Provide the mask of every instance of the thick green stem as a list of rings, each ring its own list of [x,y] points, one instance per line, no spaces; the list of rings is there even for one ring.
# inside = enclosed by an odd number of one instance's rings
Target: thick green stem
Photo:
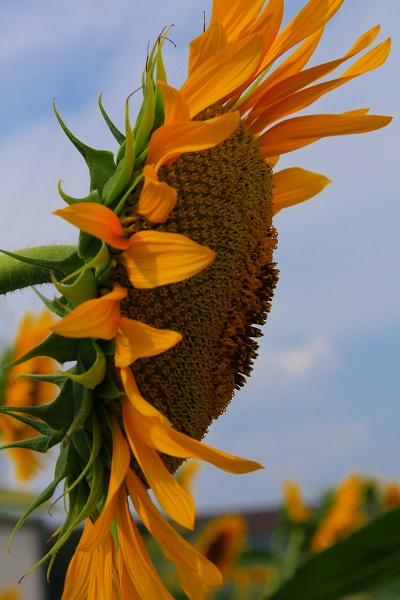
[[[52,245],[25,249],[12,253],[21,257],[20,259],[4,254],[0,254],[0,294],[4,294],[22,288],[45,283],[51,283],[51,278],[50,273],[53,270],[65,276],[77,269],[81,266],[82,260],[78,258],[75,246],[65,245]],[[24,262],[24,258],[30,262]]]

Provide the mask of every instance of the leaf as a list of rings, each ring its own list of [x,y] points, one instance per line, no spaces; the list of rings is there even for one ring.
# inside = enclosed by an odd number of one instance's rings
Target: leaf
[[[102,104],[102,92],[99,97],[98,102],[101,113],[109,128],[112,134],[116,140],[121,146],[125,140],[125,136],[120,132],[111,120],[105,110]]]
[[[58,282],[55,278],[54,274],[51,274],[53,283],[57,290],[72,303],[74,307],[75,307],[87,300],[97,297],[97,287],[95,277],[91,269],[86,269],[82,271],[74,282],[70,284],[63,284]]]
[[[78,365],[80,373],[63,372],[64,376],[78,383],[91,389],[93,389],[102,382],[106,371],[106,359],[104,353],[98,345],[92,338],[82,340],[78,351]],[[83,363],[82,358],[84,358],[86,365]]]
[[[343,596],[360,592],[369,592],[380,587],[384,587],[399,576],[400,557],[400,509],[396,509],[386,513],[345,539],[338,542],[324,551],[314,555],[298,569],[293,577],[284,584],[279,591],[269,597],[269,600],[336,600]]]

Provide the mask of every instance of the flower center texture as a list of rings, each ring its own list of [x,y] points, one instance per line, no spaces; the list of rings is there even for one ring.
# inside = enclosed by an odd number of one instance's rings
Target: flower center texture
[[[131,367],[141,394],[168,418],[176,429],[198,440],[204,436],[213,420],[221,415],[231,400],[235,389],[242,387],[257,355],[258,344],[254,339],[261,336],[261,330],[254,326],[265,324],[278,275],[272,256],[277,238],[272,222],[272,172],[261,153],[255,137],[245,125],[241,124],[233,135],[224,142],[209,150],[183,154],[171,164],[159,168],[159,179],[178,190],[178,202],[165,223],[153,224],[142,217],[136,222],[133,233],[147,228],[183,234],[216,252],[216,258],[211,266],[188,280],[148,290],[135,289],[130,283],[123,266],[116,267],[113,277],[128,290],[127,298],[120,303],[123,316],[150,324],[154,327],[172,329],[181,332],[184,338],[178,345],[158,356],[137,360]],[[122,218],[134,215],[140,189],[128,199]],[[165,456],[167,467],[173,472],[183,460]],[[197,118],[208,119],[216,115],[216,109],[207,109]]]

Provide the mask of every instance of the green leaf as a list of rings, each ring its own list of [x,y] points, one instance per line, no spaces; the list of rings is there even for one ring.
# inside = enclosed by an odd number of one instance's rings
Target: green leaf
[[[347,538],[338,542],[324,551],[314,555],[297,570],[294,576],[285,583],[278,592],[268,598],[270,600],[337,600],[343,596],[363,592],[370,592],[380,587],[384,587],[399,577],[400,557],[400,509],[395,509],[376,519]]]
[[[64,438],[66,434],[66,428],[63,430],[53,431],[55,432],[51,434],[40,434],[35,437],[18,441],[4,445],[0,447],[0,451],[5,449],[14,448],[22,448],[27,449],[44,454],[51,448],[60,443]]]
[[[103,187],[113,173],[116,167],[112,153],[108,151],[93,149],[80,141],[71,133],[62,120],[53,101],[53,108],[56,116],[63,130],[74,145],[82,155],[88,167],[90,175],[90,191],[96,190],[101,194]]]
[[[114,399],[124,395],[125,392],[121,390],[117,387],[112,379],[108,373],[106,373],[104,378],[100,384],[95,388],[96,396],[103,398]]]
[[[23,249],[15,253],[4,250],[0,250],[4,254],[0,256],[0,294],[4,294],[22,288],[45,283],[51,283],[50,270],[56,271],[63,277],[68,275],[72,271],[77,270],[82,264],[82,260],[78,257],[75,246],[61,245],[63,246],[54,245]]]
[[[54,359],[61,364],[67,362],[76,360],[80,339],[68,338],[53,333],[44,340],[44,341],[21,357],[19,359],[7,364],[2,367],[5,368],[9,368],[15,366],[35,357],[46,356]]]

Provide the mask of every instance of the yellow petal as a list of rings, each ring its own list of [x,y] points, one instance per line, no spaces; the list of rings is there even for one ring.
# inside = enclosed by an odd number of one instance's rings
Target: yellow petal
[[[93,202],[81,202],[67,207],[63,209],[56,210],[53,214],[61,217],[85,232],[104,241],[115,248],[122,249],[127,248],[128,244],[127,240],[123,238],[124,232],[118,216],[110,209],[100,204]]]
[[[197,274],[211,264],[215,257],[215,253],[211,250],[194,242],[185,236],[180,234],[147,230],[139,232],[131,236],[129,248],[116,258],[124,265],[133,286],[140,289],[148,289],[184,280]]]
[[[145,179],[143,188],[140,197],[138,205],[138,212],[151,222],[156,223],[161,223],[167,220],[177,201],[177,190],[164,182],[159,182],[155,169],[150,165],[146,165],[143,170]]]
[[[154,495],[161,506],[168,516],[182,526],[192,530],[194,526],[195,510],[194,502],[191,496],[180,486],[175,478],[169,472],[157,452],[138,436],[136,424],[136,412],[131,403],[127,399],[123,404],[123,416],[125,429],[131,449],[135,456]]]
[[[203,556],[175,531],[170,524],[157,509],[152,502],[145,488],[134,472],[129,469],[125,480],[134,507],[141,521],[151,534],[159,543],[164,555],[166,559],[178,565],[182,565],[192,573],[202,582],[208,585],[217,586],[222,584],[222,578],[220,573],[216,566]]]
[[[128,444],[123,436],[119,426],[113,418],[113,442],[111,472],[106,502],[98,518],[93,525],[90,531],[90,535],[85,539],[80,541],[78,549],[85,552],[90,552],[96,549],[102,544],[109,533],[112,522],[117,509],[118,501],[118,493],[124,480],[130,461],[130,453]]]
[[[76,550],[69,564],[64,585],[63,594],[61,600],[81,600],[87,597],[93,558],[92,553],[88,553],[77,551]],[[87,520],[84,531],[87,532],[92,526],[89,520]]]
[[[310,36],[326,24],[334,15],[343,3],[344,0],[310,0],[306,5],[291,21],[278,36],[260,65],[259,74],[280,56],[289,49]]]
[[[228,97],[234,93],[245,88],[252,79],[262,58],[264,47],[263,39],[261,34],[253,34],[221,51],[205,62],[191,74],[181,88],[181,92],[189,104],[191,118],[201,111],[216,102]]]
[[[233,473],[240,474],[264,468],[258,463],[234,456],[208,446],[177,431],[171,426],[166,418],[156,409],[143,399],[138,390],[131,371],[127,368],[120,369],[123,384],[128,398],[135,412],[135,431],[142,441],[157,450],[173,456],[184,458],[197,458],[208,462],[223,470]]]
[[[282,209],[307,200],[322,191],[332,181],[323,175],[302,169],[297,167],[288,168],[274,174],[273,207],[274,215]]]
[[[259,144],[264,156],[268,156],[276,154],[281,154],[298,149],[314,142],[324,137],[369,132],[383,127],[389,124],[393,118],[379,115],[353,116],[337,114],[319,114],[288,119],[279,123],[270,129],[258,139]]]
[[[259,133],[274,121],[307,107],[327,93],[356,77],[379,67],[385,62],[390,50],[390,38],[369,51],[359,59],[340,77],[308,88],[302,89],[317,79],[328,73],[353,55],[348,53],[340,59],[309,69],[289,78],[275,86],[266,93],[266,97],[262,96],[249,115],[249,125],[254,133]]]
[[[190,119],[189,109],[186,101],[180,92],[180,91],[174,88],[165,82],[158,80],[157,85],[161,87],[163,91],[164,103],[164,125],[185,121],[189,121]]]
[[[220,23],[215,22],[210,25],[205,32],[190,42],[189,64],[188,75],[190,75],[205,62],[219,52],[227,47],[228,41],[225,29]]]
[[[180,585],[190,600],[204,600],[205,596],[205,590],[203,584],[195,578],[193,576],[191,572],[181,565],[177,565],[177,570],[178,580]]]
[[[224,114],[205,121],[191,121],[175,123],[161,126],[152,134],[149,145],[147,162],[154,165],[156,172],[161,165],[175,159],[185,152],[195,152],[208,149],[213,147],[225,140],[234,133],[239,124],[240,116],[238,112]]]
[[[135,586],[137,593],[141,600],[173,600],[173,598],[165,588],[156,571],[151,561],[135,524],[129,512],[126,499],[121,492],[119,499],[118,517],[116,521],[119,547],[124,559],[124,563]]]
[[[79,305],[60,321],[50,327],[53,332],[64,337],[75,338],[82,338],[89,337],[105,339],[113,339],[117,333],[119,320],[121,315],[120,306],[120,300],[126,297],[127,291],[116,283],[113,291],[99,298],[89,300]]]
[[[123,317],[120,320],[116,340],[115,363],[117,367],[127,367],[139,358],[154,356],[164,352],[172,347],[182,340],[182,336],[180,333],[166,329],[158,329],[144,323]]]

